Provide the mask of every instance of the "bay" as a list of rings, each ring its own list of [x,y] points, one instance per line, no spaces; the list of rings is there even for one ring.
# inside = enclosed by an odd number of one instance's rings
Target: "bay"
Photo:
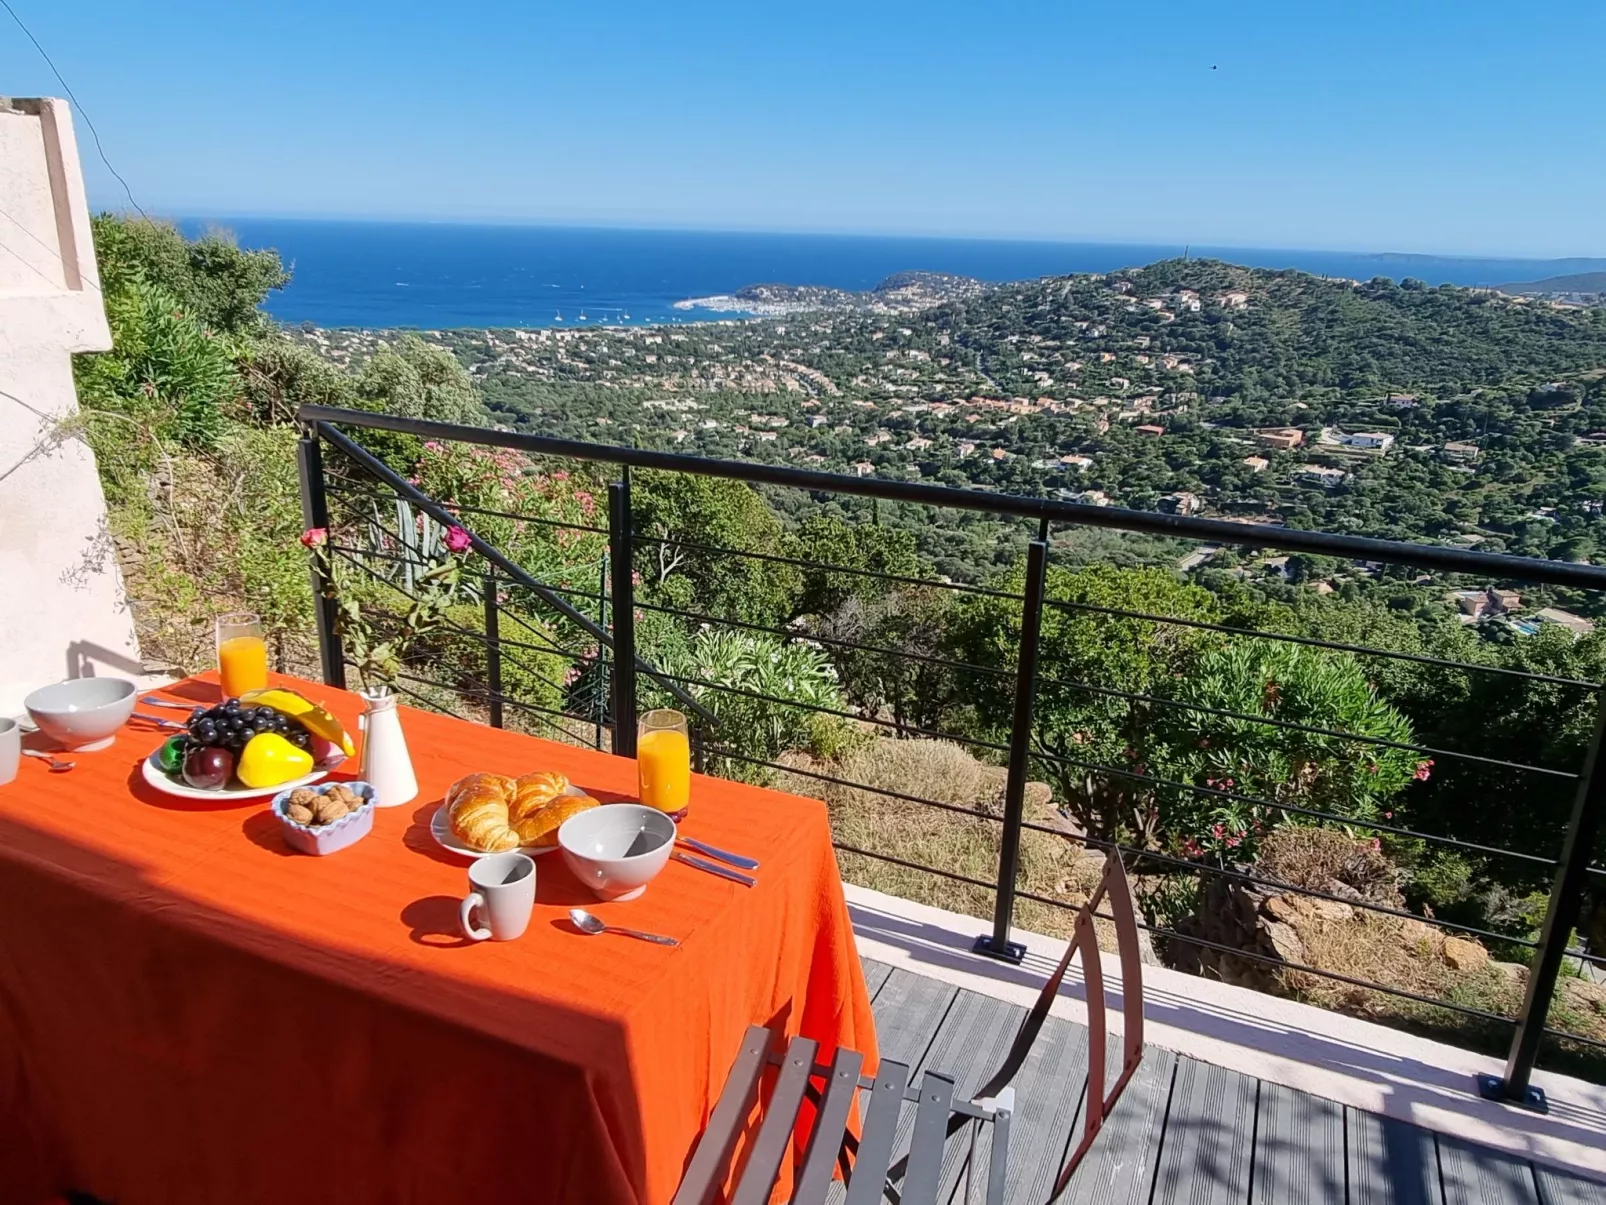
[[[735,315],[675,307],[676,302],[728,293],[760,282],[867,290],[893,273],[917,270],[952,273],[997,282],[1076,272],[1105,272],[1184,254],[1181,244],[1118,244],[1038,241],[222,217],[182,219],[180,226],[192,235],[214,225],[232,230],[243,246],[276,248],[295,273],[290,286],[269,298],[266,309],[281,322],[336,327],[441,329],[675,323]],[[1606,261],[1493,259],[1193,246],[1189,253],[1241,264],[1355,278],[1414,276],[1436,284],[1485,285],[1600,269]]]

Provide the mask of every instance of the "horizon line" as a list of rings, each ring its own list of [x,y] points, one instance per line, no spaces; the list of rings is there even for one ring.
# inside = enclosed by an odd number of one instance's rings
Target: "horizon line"
[[[1184,254],[1195,248],[1206,251],[1349,255],[1363,258],[1502,263],[1562,263],[1570,261],[1606,262],[1606,255],[1573,254],[1553,255],[1356,250],[1327,247],[1269,246],[1159,239],[1150,241],[1068,236],[889,232],[866,230],[764,228],[760,227],[635,224],[602,224],[551,219],[372,216],[285,213],[184,214],[175,212],[169,221],[225,224],[231,221],[262,221],[401,226],[499,227],[520,229],[819,238],[1110,247],[1114,248],[1175,249]],[[100,212],[122,212],[112,208]]]

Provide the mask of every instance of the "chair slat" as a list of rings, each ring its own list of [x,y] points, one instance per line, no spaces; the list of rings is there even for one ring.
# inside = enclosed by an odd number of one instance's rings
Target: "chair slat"
[[[819,1043],[811,1039],[794,1037],[789,1045],[760,1128],[732,1201],[732,1205],[767,1205],[796,1123]]]
[[[948,1134],[948,1122],[951,1111],[954,1082],[950,1077],[927,1071],[922,1078],[908,1168],[901,1197],[902,1205],[935,1205],[942,1172],[944,1147]]]
[[[877,1205],[881,1202],[909,1072],[907,1065],[882,1059],[877,1073],[860,1140],[845,1205]]]
[[[822,1099],[817,1109],[815,1123],[809,1138],[803,1165],[792,1199],[792,1205],[823,1205],[832,1181],[834,1169],[858,1086],[858,1077],[863,1058],[862,1053],[839,1046],[833,1059]]]
[[[766,1028],[754,1025],[747,1030],[738,1054],[671,1205],[706,1205],[723,1180],[741,1125],[751,1110],[765,1062],[770,1036]]]

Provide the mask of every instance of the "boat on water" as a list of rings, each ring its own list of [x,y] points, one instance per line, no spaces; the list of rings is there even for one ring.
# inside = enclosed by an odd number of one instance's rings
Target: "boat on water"
[[[582,310],[578,316],[578,321],[586,321],[587,317],[586,313]]]
[[[560,310],[555,316],[555,322],[563,322],[564,320]]]

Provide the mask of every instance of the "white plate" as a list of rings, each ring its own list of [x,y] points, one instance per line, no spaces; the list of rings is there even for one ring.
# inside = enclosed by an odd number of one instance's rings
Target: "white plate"
[[[191,787],[180,778],[172,777],[162,770],[157,760],[159,749],[142,762],[143,775],[147,784],[164,794],[188,800],[211,802],[237,800],[243,801],[276,795],[278,792],[312,784],[327,777],[329,770],[317,770],[294,780],[262,788],[243,787],[218,790],[202,790]]]
[[[445,849],[460,856],[476,859],[487,856],[493,851],[480,850],[461,842],[451,831],[446,805],[443,803],[432,816],[430,826],[431,836]],[[520,847],[516,852],[522,852],[532,857],[539,857],[556,851],[559,846],[555,845],[540,847]],[[578,796],[588,794],[584,790],[571,784],[563,794],[571,796]]]

